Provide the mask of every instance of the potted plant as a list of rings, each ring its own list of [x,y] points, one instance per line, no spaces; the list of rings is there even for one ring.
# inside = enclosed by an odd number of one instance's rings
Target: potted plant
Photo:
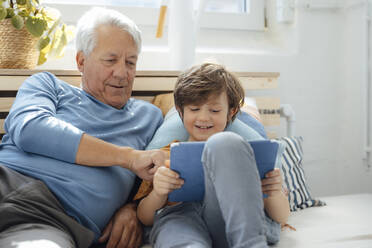
[[[65,25],[61,20],[61,16],[58,10],[53,8],[49,8],[41,4],[39,0],[0,0],[0,44],[0,68],[31,68],[44,63],[48,57],[61,57],[67,44],[73,35],[73,27]],[[31,64],[22,62],[22,56],[31,61]],[[26,50],[30,50],[35,56],[24,54]],[[16,55],[17,51],[20,54]]]

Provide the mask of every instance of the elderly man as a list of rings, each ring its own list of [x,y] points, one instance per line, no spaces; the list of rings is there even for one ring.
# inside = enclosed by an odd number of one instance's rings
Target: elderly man
[[[136,65],[141,46],[140,32],[133,22],[116,11],[100,8],[94,8],[86,13],[79,21],[77,29],[76,44],[77,51],[76,60],[78,68],[82,75],[82,89],[74,87],[60,80],[50,73],[38,73],[27,79],[20,88],[15,101],[5,122],[6,133],[0,147],[0,247],[59,247],[64,248],[87,247],[99,241],[108,241],[107,247],[136,247],[140,244],[142,230],[135,215],[135,206],[129,203],[129,197],[136,175],[147,180],[151,179],[157,167],[163,165],[165,156],[160,150],[143,151],[162,122],[161,111],[148,103],[130,98],[136,70]]]

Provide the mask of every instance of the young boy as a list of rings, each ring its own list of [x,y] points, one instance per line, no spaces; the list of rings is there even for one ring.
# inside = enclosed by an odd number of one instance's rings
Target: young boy
[[[266,174],[266,178],[260,182],[252,150],[248,142],[237,135],[229,132],[223,132],[229,122],[234,119],[244,101],[244,91],[237,78],[222,67],[216,64],[207,63],[192,68],[179,76],[174,92],[174,96],[176,108],[189,134],[189,141],[206,141],[202,158],[205,177],[205,196],[203,202],[175,203],[167,202],[168,194],[175,189],[182,187],[183,181],[176,172],[167,167],[160,167],[154,175],[153,184],[148,187],[141,185],[137,198],[142,198],[137,209],[138,218],[145,225],[153,225],[150,237],[153,247],[267,247],[267,243],[275,243],[279,240],[280,223],[285,224],[289,214],[289,205],[286,197],[283,193],[280,171],[276,169]],[[269,196],[262,200],[262,192]]]

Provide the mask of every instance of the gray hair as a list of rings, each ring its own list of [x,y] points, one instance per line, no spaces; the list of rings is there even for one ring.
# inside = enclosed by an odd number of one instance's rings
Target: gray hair
[[[141,39],[141,32],[133,21],[123,14],[117,11],[100,7],[94,7],[85,13],[79,20],[77,25],[76,38],[75,44],[77,52],[81,51],[87,56],[91,53],[94,48],[96,44],[96,36],[95,32],[98,27],[102,25],[108,25],[117,27],[125,31],[131,35],[136,45],[138,53],[140,53],[142,40]]]

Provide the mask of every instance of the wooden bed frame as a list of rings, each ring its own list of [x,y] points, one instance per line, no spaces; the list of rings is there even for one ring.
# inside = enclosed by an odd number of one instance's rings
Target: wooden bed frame
[[[180,72],[178,71],[137,71],[133,89],[132,96],[141,99],[152,102],[155,96],[159,94],[169,93],[173,91],[174,85]],[[0,139],[4,134],[3,124],[5,119],[8,114],[19,88],[26,78],[33,74],[42,71],[34,70],[0,69]],[[237,72],[235,73],[239,78],[243,86],[246,91],[253,90],[259,90],[272,89],[277,88],[279,73],[259,72]],[[279,125],[280,119],[280,102],[278,97],[255,97],[256,102],[259,109],[260,115],[264,126],[274,126]],[[54,74],[61,79],[80,88],[81,78],[80,72],[73,70],[51,70],[50,72]],[[267,136],[273,137],[276,135],[269,132]]]

